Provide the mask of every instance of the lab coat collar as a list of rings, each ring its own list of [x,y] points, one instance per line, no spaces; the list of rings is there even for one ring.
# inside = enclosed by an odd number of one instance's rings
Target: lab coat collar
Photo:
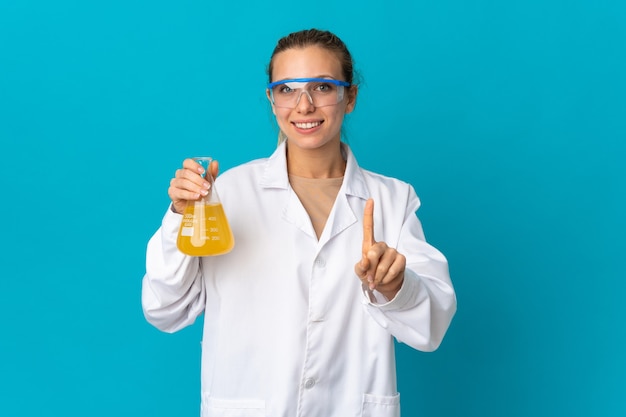
[[[277,148],[272,155],[268,158],[263,175],[260,180],[260,186],[267,188],[274,188],[289,189],[289,183],[286,156],[286,142],[282,142]],[[341,151],[347,163],[343,184],[343,189],[346,195],[355,196],[364,199],[368,199],[369,195],[364,176],[349,146],[342,142],[341,145]]]

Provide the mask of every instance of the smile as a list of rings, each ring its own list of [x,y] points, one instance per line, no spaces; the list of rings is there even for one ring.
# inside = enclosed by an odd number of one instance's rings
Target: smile
[[[293,123],[297,128],[302,129],[311,129],[316,127],[322,124],[321,120],[316,122],[293,122]]]

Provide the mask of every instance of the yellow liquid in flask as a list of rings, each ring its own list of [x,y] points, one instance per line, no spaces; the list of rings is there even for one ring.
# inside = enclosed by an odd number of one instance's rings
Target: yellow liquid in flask
[[[208,256],[224,254],[230,251],[234,246],[234,238],[221,203],[211,204],[204,202],[196,202],[188,205],[185,210],[178,236],[177,245],[180,251],[188,255],[195,256]]]

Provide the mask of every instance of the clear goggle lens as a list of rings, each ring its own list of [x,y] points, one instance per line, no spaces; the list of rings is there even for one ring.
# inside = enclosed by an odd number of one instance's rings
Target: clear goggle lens
[[[344,88],[351,86],[348,82],[331,79],[319,78],[297,78],[278,81],[268,84],[271,101],[276,107],[291,108],[295,108],[298,104],[303,94],[306,95],[310,103],[315,107],[321,107],[334,105],[342,101],[344,97]]]

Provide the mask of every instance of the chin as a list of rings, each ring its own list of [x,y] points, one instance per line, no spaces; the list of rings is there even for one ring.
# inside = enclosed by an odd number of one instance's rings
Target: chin
[[[298,147],[305,149],[315,149],[335,143],[340,143],[340,137],[333,138],[329,139],[318,135],[310,136],[295,133],[291,136],[288,136],[288,141]]]

